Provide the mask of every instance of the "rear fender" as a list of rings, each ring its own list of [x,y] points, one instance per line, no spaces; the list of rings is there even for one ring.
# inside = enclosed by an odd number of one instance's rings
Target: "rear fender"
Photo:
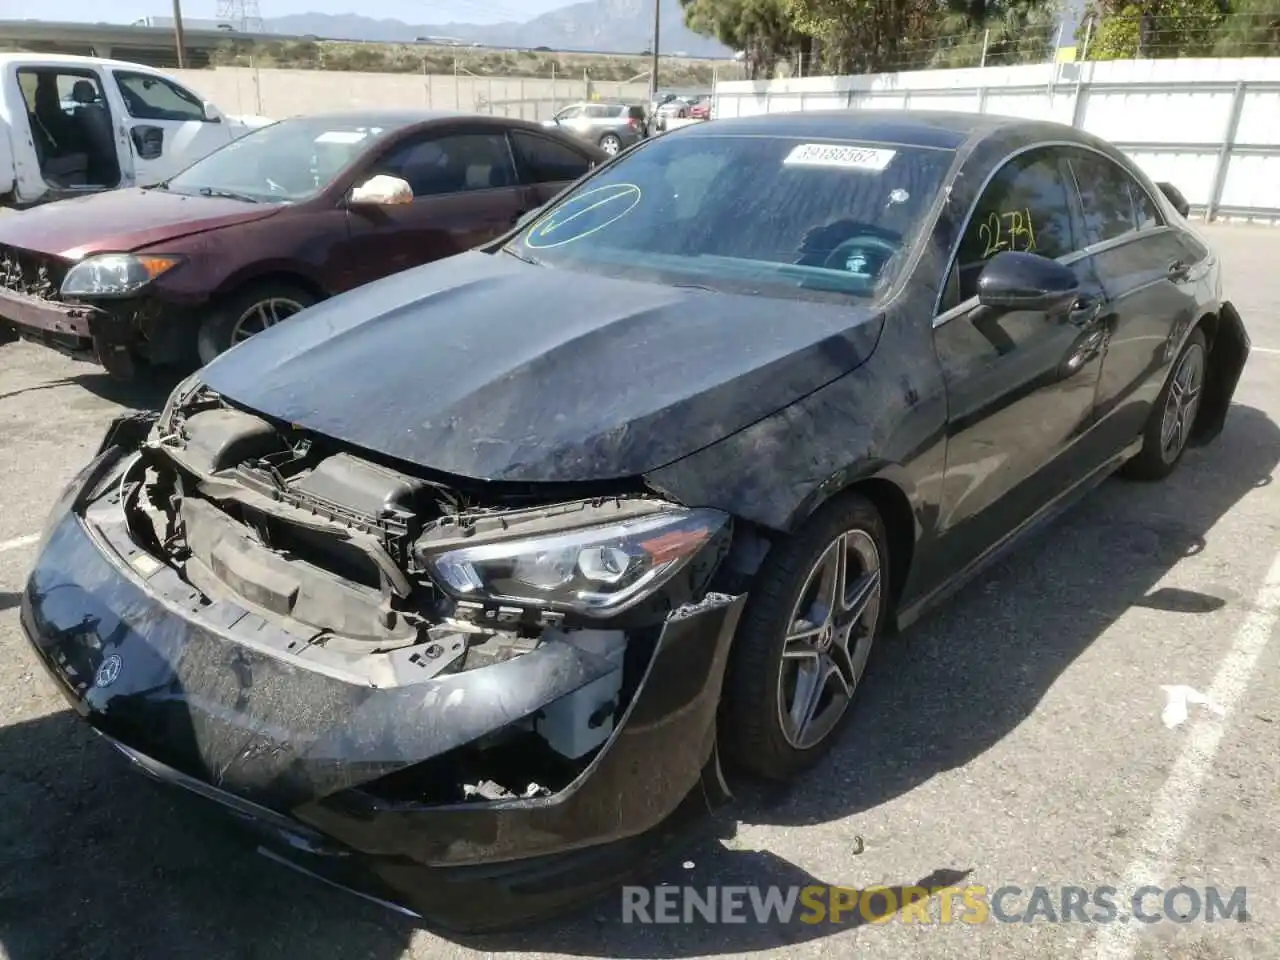
[[[1224,301],[1219,312],[1218,324],[1208,357],[1208,366],[1203,398],[1188,443],[1194,446],[1202,446],[1212,441],[1222,432],[1229,407],[1251,348],[1251,342],[1240,315],[1231,303]]]

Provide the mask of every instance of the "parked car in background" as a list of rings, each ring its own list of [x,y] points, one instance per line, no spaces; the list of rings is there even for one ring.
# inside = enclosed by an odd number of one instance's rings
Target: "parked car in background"
[[[251,130],[271,122],[263,117],[232,117],[164,73],[142,65],[100,58],[31,53],[0,54],[0,206],[24,207],[65,197],[159,181]]]
[[[648,123],[643,105],[618,102],[580,102],[562,109],[551,119],[544,122],[545,126],[557,128],[579,139],[597,146],[608,155],[614,155],[648,136]]]
[[[1251,344],[1239,314],[1223,295],[1220,260],[1160,189],[1117,148],[1067,125],[970,113],[840,110],[718,119],[647,141],[577,183],[532,220],[489,245],[352,291],[219,357],[175,388],[160,414],[119,422],[51,511],[21,601],[21,623],[37,655],[80,717],[148,772],[253,822],[278,858],[459,931],[523,922],[630,878],[726,794],[719,759],[766,779],[789,781],[823,760],[848,719],[873,727],[892,694],[863,692],[904,678],[865,674],[875,642],[917,619],[1114,471],[1157,481],[1222,431]],[[966,709],[991,709],[960,683],[951,692]],[[148,840],[145,824],[113,840],[128,848]],[[1186,492],[1213,484],[1210,454]]]
[[[670,120],[688,118],[691,105],[691,98],[677,96],[666,101],[659,106],[655,113],[656,126],[658,130],[666,130]]]
[[[608,156],[596,147],[518,119],[433,113],[370,111],[288,119],[256,130],[153,187],[121,190],[50,204],[0,218],[0,317],[23,335],[69,353],[96,360],[115,376],[132,377],[141,364],[206,362],[231,345],[327,297],[382,276],[468,249],[508,231],[523,214],[540,206]]]
[[[710,119],[713,100],[712,96],[703,96],[694,101],[690,106],[688,113],[690,119],[706,120]]]

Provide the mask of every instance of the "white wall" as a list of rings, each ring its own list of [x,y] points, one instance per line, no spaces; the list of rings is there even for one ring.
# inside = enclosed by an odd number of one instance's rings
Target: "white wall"
[[[469,76],[346,72],[297,69],[266,69],[223,67],[211,70],[167,70],[169,74],[229,114],[254,114],[277,118],[300,114],[351,109],[416,108],[470,112],[477,111],[534,120],[549,119],[557,108],[588,97],[587,83],[581,78],[493,78]],[[648,85],[592,80],[590,89],[602,98],[624,97],[639,102],[647,101]]]
[[[1153,179],[1175,183],[1194,206],[1218,216],[1280,218],[1280,58],[1115,61],[921,71],[874,75],[717,83],[713,111],[718,118],[784,111],[847,108],[960,110],[1048,119],[1075,125],[1110,140],[1132,157]]]

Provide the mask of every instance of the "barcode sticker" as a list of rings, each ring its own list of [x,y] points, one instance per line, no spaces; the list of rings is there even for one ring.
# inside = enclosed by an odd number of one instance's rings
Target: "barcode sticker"
[[[315,139],[315,143],[356,144],[368,137],[368,132],[361,130],[355,131],[329,131],[319,134]]]
[[[785,165],[805,165],[876,171],[883,171],[897,154],[895,150],[834,144],[809,143],[797,146],[788,154],[784,161]]]

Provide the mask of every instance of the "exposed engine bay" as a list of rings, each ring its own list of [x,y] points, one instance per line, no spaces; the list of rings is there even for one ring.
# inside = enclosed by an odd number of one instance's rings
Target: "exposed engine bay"
[[[493,736],[487,736],[415,770],[405,785],[385,777],[382,786],[409,798],[449,802],[543,795],[566,787],[607,742],[643,679],[665,621],[699,605],[729,545],[729,519],[715,511],[686,510],[638,487],[565,497],[565,490],[493,489],[480,482],[430,476],[411,466],[377,460],[324,437],[238,409],[206,388],[179,389],[120,480],[118,498],[132,542],[178,574],[204,604],[227,600],[290,633],[289,654],[354,670],[372,686],[401,686],[503,663],[552,644],[567,645],[593,665],[592,680]]]

